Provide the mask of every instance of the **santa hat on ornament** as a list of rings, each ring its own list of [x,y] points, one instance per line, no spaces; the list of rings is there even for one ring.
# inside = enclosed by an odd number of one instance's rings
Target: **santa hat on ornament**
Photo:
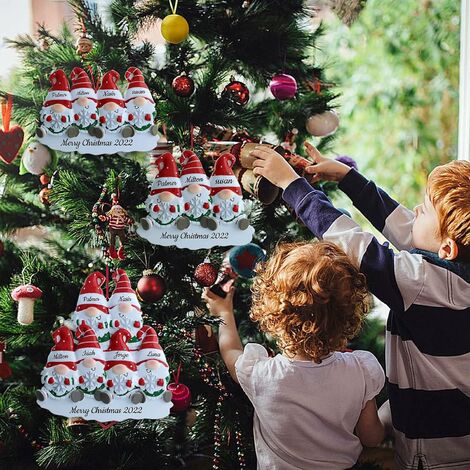
[[[79,98],[83,97],[91,99],[95,101],[97,100],[96,94],[89,78],[86,72],[81,68],[75,67],[70,74],[70,78],[72,82],[71,94],[72,102]]]
[[[155,329],[148,325],[144,325],[137,334],[138,340],[143,339],[139,349],[136,353],[136,359],[137,365],[148,360],[155,360],[160,363],[167,367],[169,366],[165,361],[165,356],[161,347],[158,341],[158,337]]]
[[[140,312],[141,310],[140,305],[134,290],[132,289],[130,281],[124,269],[120,268],[114,272],[112,276],[115,283],[115,288],[108,302],[108,306],[111,310],[115,307],[119,307],[119,303],[131,303],[132,307]]]
[[[204,186],[208,189],[210,189],[209,181],[200,160],[195,153],[190,150],[185,150],[179,160],[179,161],[182,166],[181,175],[180,173],[181,184],[183,188],[193,183],[198,184]]]
[[[78,363],[87,358],[89,358],[105,363],[104,353],[100,346],[93,328],[83,322],[77,329],[75,333],[76,338],[78,339],[78,343],[76,347],[76,359],[77,363]]]
[[[55,345],[52,347],[47,359],[46,368],[53,367],[57,365],[64,365],[72,370],[76,370],[76,359],[74,351],[74,346],[72,333],[66,326],[62,326],[54,331],[52,335]]]
[[[111,70],[106,73],[102,78],[101,84],[99,89],[97,93],[98,103],[98,107],[101,107],[107,103],[113,102],[117,104],[119,107],[125,107],[122,95],[117,86],[117,81],[118,83],[120,77],[118,72]]]
[[[133,371],[137,371],[136,365],[126,343],[130,340],[131,336],[128,330],[121,328],[112,335],[111,338],[109,348],[105,353],[106,360],[105,371],[110,369],[116,365],[123,365]]]
[[[106,281],[106,277],[101,272],[94,272],[87,277],[80,292],[75,311],[78,312],[90,308],[96,308],[108,315],[108,309],[106,297],[104,295],[101,286]]]
[[[210,179],[211,191],[211,196],[215,195],[222,190],[228,189],[241,196],[242,195],[239,183],[233,172],[232,167],[236,160],[236,159],[231,153],[227,153],[220,156],[215,163],[212,175]]]
[[[62,69],[58,69],[52,73],[49,77],[49,79],[51,86],[45,100],[43,106],[47,107],[51,106],[55,104],[60,104],[68,108],[72,108],[70,90],[68,81],[65,73]]]
[[[156,178],[152,184],[152,188],[150,194],[151,196],[166,191],[173,193],[176,197],[182,197],[181,188],[181,182],[178,176],[178,170],[176,164],[176,162],[171,153],[168,152],[156,158],[155,163],[158,172]]]
[[[138,68],[134,67],[130,67],[125,73],[125,77],[128,82],[128,87],[124,95],[125,102],[138,97],[143,97],[153,103],[154,101],[148,88],[145,82],[142,72]]]

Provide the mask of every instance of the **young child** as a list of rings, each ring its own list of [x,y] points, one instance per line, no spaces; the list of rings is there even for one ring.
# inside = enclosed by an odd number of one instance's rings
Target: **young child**
[[[270,359],[266,349],[258,344],[247,344],[243,350],[236,326],[232,307],[233,289],[225,300],[206,289],[203,295],[212,314],[224,319],[219,328],[219,345],[222,356],[233,379],[240,384],[254,406],[255,413],[253,426],[258,468],[264,470],[310,470],[345,469],[354,466],[363,446],[376,446],[383,440],[384,428],[378,417],[375,398],[384,385],[384,372],[375,357],[368,351],[342,352],[348,340],[357,334],[368,307],[368,293],[364,277],[341,249],[329,242],[312,243],[291,243],[279,245],[269,260],[259,267],[253,288],[253,304],[250,317],[259,323],[261,330],[275,338],[282,353]]]
[[[399,204],[353,169],[339,162],[325,158],[311,145],[306,144],[309,154],[316,163],[305,170],[313,175],[313,181],[324,179],[339,182],[339,186],[352,200],[354,204],[399,251],[394,253],[386,244],[381,245],[372,234],[363,231],[353,220],[334,208],[326,196],[297,175],[281,156],[270,150],[259,148],[252,152],[256,158],[254,171],[284,189],[283,199],[295,210],[297,215],[317,237],[340,244],[347,254],[359,261],[361,270],[366,276],[369,289],[391,309],[387,324],[386,347],[386,365],[389,399],[395,438],[396,457],[401,469],[470,469],[470,265],[470,162],[456,161],[437,167],[429,176],[424,202],[412,212]]]

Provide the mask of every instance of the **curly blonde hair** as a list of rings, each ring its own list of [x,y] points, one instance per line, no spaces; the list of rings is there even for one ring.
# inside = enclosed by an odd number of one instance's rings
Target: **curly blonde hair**
[[[284,353],[289,357],[301,354],[313,360],[317,363],[321,363],[321,358],[337,350],[342,350],[346,347],[347,341],[357,335],[361,327],[363,319],[369,308],[369,298],[365,277],[342,250],[334,244],[329,242],[312,243],[298,242],[279,244],[272,255],[266,262],[258,264],[256,269],[257,275],[252,286],[253,302],[250,314],[252,320],[258,322],[261,330],[273,336]]]

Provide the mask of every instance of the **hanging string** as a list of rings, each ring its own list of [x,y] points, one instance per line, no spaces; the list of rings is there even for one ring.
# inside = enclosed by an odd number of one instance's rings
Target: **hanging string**
[[[116,179],[116,193],[117,199],[119,202],[120,196],[120,176],[117,176]]]
[[[106,282],[105,286],[106,294],[106,299],[109,300],[109,265],[110,264],[106,263]]]
[[[172,12],[172,14],[176,14],[176,12],[178,4],[178,0],[175,0],[174,4],[172,0],[169,0],[170,8]]]
[[[193,150],[194,150],[194,125],[192,124],[190,124],[190,149]]]
[[[176,373],[177,374],[173,373],[174,382],[177,386],[179,383],[179,379],[182,366],[182,365],[181,361],[178,366],[178,368]]]
[[[11,117],[12,105],[13,98],[11,94],[7,93],[7,98],[6,100],[2,100],[1,107],[2,118],[3,124],[3,128],[5,132],[8,132],[10,127],[10,121]]]

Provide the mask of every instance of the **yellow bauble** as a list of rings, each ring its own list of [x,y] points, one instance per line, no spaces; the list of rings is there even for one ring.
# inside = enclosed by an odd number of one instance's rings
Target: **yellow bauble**
[[[162,34],[166,41],[175,44],[179,43],[186,39],[189,33],[189,25],[185,18],[180,15],[176,14],[172,14],[165,17],[162,22],[161,26],[161,30]]]

